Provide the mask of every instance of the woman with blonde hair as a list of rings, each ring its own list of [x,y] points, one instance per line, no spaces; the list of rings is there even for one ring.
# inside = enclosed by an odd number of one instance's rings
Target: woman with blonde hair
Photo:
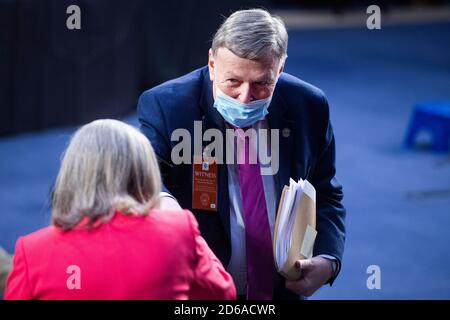
[[[161,179],[155,155],[149,142],[144,135],[129,125],[115,120],[97,120],[82,127],[74,135],[65,153],[53,192],[52,225],[17,240],[13,268],[7,282],[5,299],[234,299],[236,294],[233,281],[201,236],[194,215],[186,210],[167,211],[158,209]]]

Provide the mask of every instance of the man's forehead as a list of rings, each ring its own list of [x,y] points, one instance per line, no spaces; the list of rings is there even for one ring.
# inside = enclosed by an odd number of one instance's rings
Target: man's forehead
[[[240,57],[228,49],[224,47],[218,49],[215,55],[215,59],[223,65],[231,68],[233,66],[241,68],[262,69],[268,69],[266,70],[272,69],[279,65],[279,60],[275,56],[271,55],[267,55],[265,58],[257,60],[252,60]]]
[[[242,78],[251,76],[255,81],[262,80],[266,80],[271,79],[275,76],[275,72],[270,68],[258,69],[248,68],[250,69],[245,69],[237,68],[230,66],[230,68],[226,68],[223,73],[225,77],[238,78]]]
[[[263,79],[272,78],[277,74],[278,64],[273,61],[255,61],[243,59],[220,59],[217,62],[217,66],[220,71],[224,76],[231,77],[246,77],[250,76],[253,78],[259,78]]]

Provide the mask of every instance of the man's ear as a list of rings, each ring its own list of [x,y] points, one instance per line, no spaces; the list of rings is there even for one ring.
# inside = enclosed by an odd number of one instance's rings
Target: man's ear
[[[215,66],[214,55],[211,48],[210,50],[209,48],[208,57],[208,62],[209,76],[211,81],[214,81],[214,68]]]

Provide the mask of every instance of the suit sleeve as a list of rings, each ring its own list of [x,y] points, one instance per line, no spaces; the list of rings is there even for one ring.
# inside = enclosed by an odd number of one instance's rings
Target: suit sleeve
[[[163,181],[162,182],[162,191],[170,193],[164,183],[165,178],[167,175],[171,165],[170,156],[171,150],[169,136],[167,133],[167,128],[161,108],[156,96],[152,91],[146,91],[140,96],[138,104],[138,117],[141,132],[146,136],[152,145],[158,160]]]
[[[13,268],[7,280],[6,289],[4,297],[5,300],[28,300],[33,299],[32,291],[29,280],[28,275],[28,268],[26,260],[25,253],[23,247],[23,238],[19,238],[16,244],[15,253],[13,261]]]
[[[196,300],[215,300],[236,299],[236,289],[232,277],[228,274],[219,260],[209,247],[204,239],[200,234],[197,222],[192,213],[187,210],[184,210],[188,213],[188,217],[193,237],[194,253],[194,276],[189,295],[189,299]]]
[[[334,256],[338,261],[338,269],[334,276],[330,281],[331,285],[339,272],[344,249],[345,235],[345,223],[346,210],[342,204],[343,194],[342,187],[336,178],[335,157],[335,139],[332,127],[329,118],[329,110],[328,103],[323,96],[323,102],[326,108],[326,120],[324,133],[322,136],[322,148],[312,178],[312,182],[316,189],[317,193],[316,203],[317,209],[317,228],[318,234],[314,249],[314,255],[324,254]]]

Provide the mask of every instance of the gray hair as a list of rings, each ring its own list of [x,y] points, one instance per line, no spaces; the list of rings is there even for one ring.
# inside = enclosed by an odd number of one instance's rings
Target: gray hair
[[[216,33],[213,39],[211,48],[214,55],[218,48],[225,47],[239,57],[252,60],[258,60],[265,59],[268,55],[273,54],[279,59],[285,59],[287,55],[288,35],[284,24],[281,18],[272,15],[264,9],[250,9],[244,10],[236,11],[225,20]]]
[[[120,211],[126,214],[147,214],[151,208],[157,206],[161,187],[161,178],[155,154],[151,145],[147,138],[135,128],[116,120],[103,119],[94,121],[80,128],[74,135],[64,155],[53,193],[52,202],[52,223],[64,229],[71,229],[87,217],[89,227],[99,220],[106,221],[113,216],[115,211]]]

